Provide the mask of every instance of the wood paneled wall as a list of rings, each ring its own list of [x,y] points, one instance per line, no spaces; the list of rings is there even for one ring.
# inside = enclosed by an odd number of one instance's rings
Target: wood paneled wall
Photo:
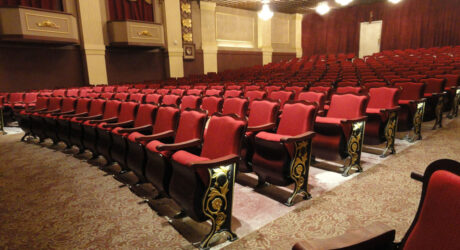
[[[252,51],[241,51],[223,50],[219,50],[217,57],[218,68],[218,72],[222,72],[226,70],[230,70],[237,69],[244,67],[250,67],[256,65],[262,65],[262,52]]]

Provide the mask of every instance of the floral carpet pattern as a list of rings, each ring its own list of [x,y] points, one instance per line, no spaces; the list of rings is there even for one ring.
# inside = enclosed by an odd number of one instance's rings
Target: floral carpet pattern
[[[200,238],[182,234],[168,223],[166,218],[145,204],[138,204],[142,199],[134,195],[127,187],[119,188],[120,183],[109,176],[105,176],[96,166],[62,152],[62,145],[55,148],[49,143],[39,145],[35,142],[24,143],[19,141],[23,133],[0,136],[0,249],[9,249],[89,249],[193,249],[191,238],[195,240]],[[404,149],[404,153],[392,156],[337,187],[307,201],[298,203],[291,211],[276,219],[259,229],[224,247],[230,249],[290,249],[295,242],[302,239],[321,238],[339,235],[349,230],[378,221],[382,222],[396,229],[398,240],[402,237],[412,220],[418,205],[421,189],[421,184],[409,178],[411,171],[423,172],[427,165],[436,159],[448,158],[460,161],[458,150],[460,146],[460,117],[446,124],[445,128],[425,134],[424,140]],[[238,229],[244,221],[240,220],[232,225]],[[164,201],[160,201],[156,205],[173,206]],[[258,211],[251,212],[259,215]]]

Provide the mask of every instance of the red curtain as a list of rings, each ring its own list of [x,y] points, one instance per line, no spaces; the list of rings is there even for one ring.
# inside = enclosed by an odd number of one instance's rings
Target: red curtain
[[[140,0],[131,1],[129,0],[108,0],[110,16],[110,20],[114,21],[119,20],[135,20],[148,21],[153,22],[153,8],[152,1]]]
[[[0,0],[0,6],[26,6],[30,7],[46,9],[53,10],[57,10],[61,11],[62,9],[62,5],[61,0]]]
[[[359,39],[360,23],[368,21],[371,11],[373,16],[372,20],[383,20],[381,44],[381,50],[443,46],[460,44],[460,0],[403,0],[397,4],[393,4],[386,2],[379,2],[371,4],[357,5],[332,11],[322,17],[316,13],[305,15],[302,22],[302,45],[304,55],[338,53],[359,53]]]

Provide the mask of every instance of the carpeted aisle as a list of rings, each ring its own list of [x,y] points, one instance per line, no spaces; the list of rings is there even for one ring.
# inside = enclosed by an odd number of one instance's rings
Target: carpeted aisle
[[[94,166],[69,154],[62,152],[63,144],[56,153],[49,142],[42,144],[18,142],[23,133],[0,136],[0,248],[16,249],[31,248],[35,249],[52,248],[60,249],[91,248],[146,249],[193,249],[191,243],[200,239],[209,225],[201,223],[199,233],[182,224],[183,235],[168,223],[165,217],[158,214],[164,208],[174,207],[166,199],[160,200],[153,205],[158,210],[153,210],[146,204],[138,204],[142,199],[135,195],[127,188],[119,188],[120,183]],[[403,153],[391,157],[328,192],[315,196],[311,200],[297,203],[293,209],[271,222],[259,229],[251,225],[245,225],[248,221],[240,214],[249,214],[257,220],[257,216],[266,217],[263,211],[235,211],[233,229],[239,232],[241,239],[224,247],[231,249],[290,249],[293,243],[300,239],[334,236],[356,227],[369,224],[374,221],[381,221],[397,229],[397,238],[401,238],[412,220],[418,204],[421,185],[408,177],[411,171],[422,171],[432,161],[442,158],[460,159],[458,152],[459,145],[460,117],[446,124],[446,128],[425,135],[424,140],[405,149]],[[280,203],[259,193],[259,196],[270,201],[258,200],[257,208],[265,202]],[[249,198],[255,192],[250,188],[242,186]],[[249,203],[246,198],[234,203]]]

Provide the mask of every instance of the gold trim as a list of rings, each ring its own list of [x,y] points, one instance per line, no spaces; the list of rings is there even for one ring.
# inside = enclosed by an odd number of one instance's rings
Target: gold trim
[[[310,163],[311,155],[311,139],[295,143],[295,153],[294,158],[291,162],[290,167],[290,177],[294,182],[295,186],[294,187],[294,191],[288,199],[285,205],[289,206],[293,206],[293,201],[296,195],[300,193],[304,195],[304,199],[308,199],[312,196],[307,192],[308,175]]]
[[[152,35],[148,30],[144,30],[136,33],[140,36],[147,36],[152,37]]]
[[[71,20],[69,19],[59,17],[43,15],[36,14],[28,12],[24,12],[24,14],[26,21],[26,26],[27,30],[32,31],[46,32],[51,33],[66,34],[70,34],[70,24]],[[67,23],[67,32],[59,31],[55,31],[44,29],[38,29],[30,27],[29,24],[30,23],[29,16],[43,17],[46,18],[62,20]],[[57,29],[61,29],[61,27],[57,25]],[[34,24],[37,25],[39,27],[37,23]]]
[[[157,41],[161,43],[162,41],[161,27],[159,26],[154,26],[136,25],[132,25],[128,24],[128,33],[131,39],[140,39],[144,40]],[[137,28],[143,29],[139,31],[136,31],[136,27]],[[155,33],[159,34],[157,35],[159,36],[155,36]]]
[[[388,151],[389,151],[391,155],[396,153],[394,145],[395,143],[395,137],[397,129],[397,122],[398,120],[397,111],[392,111],[389,115],[387,123],[385,127],[385,133],[384,133],[386,140],[386,146],[383,152],[380,156],[382,158],[387,156]]]
[[[352,123],[352,130],[347,146],[347,152],[349,156],[347,158],[349,161],[345,167],[342,175],[346,177],[349,173],[352,167],[356,167],[358,172],[361,172],[362,170],[360,163],[363,141],[364,139],[365,121],[360,121]]]
[[[413,137],[408,140],[410,142],[415,142],[416,140],[420,140],[422,139],[421,130],[422,123],[425,109],[425,103],[424,101],[422,102],[417,103],[416,111],[413,120],[413,133],[414,133]]]
[[[46,27],[58,29],[61,27],[57,25],[53,22],[49,20],[47,20],[42,22],[38,22],[35,24],[39,27]]]

